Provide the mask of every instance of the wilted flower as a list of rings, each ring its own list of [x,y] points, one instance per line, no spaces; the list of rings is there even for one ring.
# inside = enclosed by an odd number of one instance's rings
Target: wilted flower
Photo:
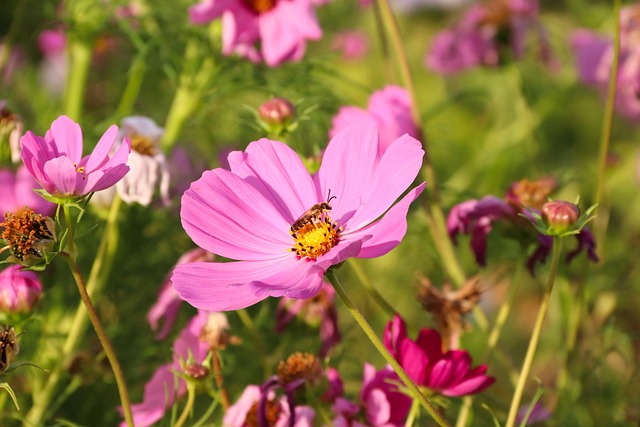
[[[322,374],[322,368],[317,358],[312,354],[308,353],[296,352],[278,364],[277,370],[277,374],[280,385],[286,386],[299,380],[303,380],[308,383],[314,383]]]
[[[341,338],[337,322],[337,312],[333,303],[335,295],[335,291],[331,285],[325,282],[322,286],[318,294],[312,298],[304,300],[298,300],[286,297],[281,298],[276,311],[276,330],[279,334],[284,330],[285,326],[296,317],[298,317],[311,326],[319,326],[322,346],[319,352],[319,357],[323,358],[334,346],[340,342]]]
[[[31,311],[40,298],[42,291],[42,286],[36,273],[32,271],[23,270],[21,266],[15,265],[11,265],[0,272],[0,312],[9,313],[25,313]]]
[[[494,222],[498,220],[510,226],[510,230],[515,233],[518,239],[527,242],[536,241],[538,245],[529,258],[527,265],[532,275],[537,262],[544,262],[551,250],[553,239],[548,236],[537,233],[528,220],[522,216],[532,218],[530,212],[539,212],[555,185],[553,180],[548,178],[537,181],[523,180],[513,184],[507,192],[505,199],[500,199],[494,196],[486,196],[479,200],[472,199],[456,205],[451,209],[447,221],[447,228],[450,236],[455,242],[458,234],[471,234],[471,246],[478,264],[486,265],[487,236],[492,229]],[[597,262],[598,258],[595,252],[595,240],[589,229],[585,227],[576,236],[579,245],[567,255],[567,262],[584,249],[591,260]]]
[[[179,308],[182,302],[182,300],[177,292],[173,287],[169,274],[165,279],[160,289],[156,303],[152,306],[147,315],[147,320],[153,331],[157,331],[156,338],[160,340],[166,338],[170,331],[178,315]],[[214,261],[214,255],[200,248],[196,248],[187,252],[178,259],[176,266],[182,264],[201,261]],[[162,320],[163,323],[162,328],[158,332],[159,324]]]
[[[539,55],[542,61],[551,66],[556,66],[551,54],[546,32],[539,21],[538,0],[492,0],[472,5],[460,21],[451,28],[437,34],[425,60],[427,67],[439,73],[448,74],[459,72],[477,66],[497,66],[509,57],[518,58],[523,57],[528,34],[533,29],[538,39]]]
[[[384,344],[417,385],[426,387],[434,392],[449,396],[460,396],[479,393],[494,383],[496,378],[486,375],[487,365],[481,365],[471,369],[472,359],[468,352],[461,350],[451,350],[443,352],[441,335],[434,329],[422,328],[415,342],[406,337],[406,325],[404,321],[399,315],[395,315],[394,319],[387,324],[384,334]]]
[[[222,17],[222,36],[223,54],[230,55],[235,53],[254,61],[262,59],[270,66],[276,66],[285,61],[299,61],[304,55],[307,40],[321,39],[322,33],[317,21],[312,0],[203,0],[189,9],[190,21],[196,24],[205,24]],[[260,44],[260,52],[258,52],[256,44]]]
[[[1,152],[0,160],[2,160],[5,152],[9,151],[9,156],[12,162],[16,163],[20,161],[20,137],[23,133],[23,129],[24,125],[22,120],[19,116],[8,109],[6,100],[0,100],[0,154]]]
[[[5,372],[11,365],[19,352],[19,344],[17,340],[17,336],[13,327],[9,328],[8,326],[4,327],[0,324],[0,374]]]
[[[177,266],[172,277],[174,286],[183,299],[196,307],[212,311],[236,310],[256,303],[270,296],[302,299],[314,297],[321,288],[325,270],[351,257],[371,258],[383,255],[398,245],[406,231],[406,216],[410,203],[424,190],[424,183],[413,189],[395,205],[391,206],[414,180],[422,164],[423,149],[418,141],[406,135],[396,140],[384,152],[380,150],[377,131],[367,123],[360,123],[336,135],[328,145],[319,170],[312,178],[295,152],[283,143],[264,139],[251,143],[244,152],[234,152],[229,155],[231,171],[218,168],[204,173],[183,195],[181,215],[183,227],[196,244],[211,252],[240,262],[193,263]]]
[[[640,54],[637,48],[640,37],[640,6],[632,5],[622,9],[620,13],[620,51],[615,102],[616,110],[628,119],[636,121],[640,120],[640,101],[638,97],[640,90]],[[571,43],[575,54],[577,71],[581,81],[586,84],[597,88],[604,99],[607,93],[613,58],[614,49],[612,40],[608,37],[601,36],[588,30],[577,30],[572,34]]]
[[[37,213],[45,215],[49,215],[53,213],[55,209],[55,204],[47,201],[35,193],[33,190],[39,187],[37,183],[25,166],[21,165],[15,173],[10,170],[4,169],[0,170],[0,220],[4,220],[4,213],[9,212],[18,213],[27,207]]]
[[[49,217],[34,213],[31,209],[27,208],[15,214],[9,212],[5,213],[4,219],[0,224],[1,231],[0,238],[6,242],[6,247],[10,250],[11,254],[6,261],[17,263],[21,265],[29,267],[42,262],[45,256],[45,251],[51,250],[55,241],[55,222]]]
[[[417,138],[418,132],[411,116],[411,100],[406,90],[402,87],[390,85],[381,90],[374,92],[370,97],[367,111],[355,106],[341,107],[332,121],[332,127],[328,134],[333,137],[351,125],[363,121],[367,121],[378,128],[380,133],[380,143],[383,151],[395,140],[405,134]]]
[[[63,199],[83,197],[91,192],[103,190],[116,184],[130,170],[126,164],[130,149],[129,139],[125,138],[122,144],[110,158],[109,153],[116,141],[118,129],[116,125],[111,126],[100,139],[93,152],[82,158],[83,142],[82,131],[79,125],[66,116],[61,116],[54,121],[44,137],[38,136],[29,131],[21,138],[21,155],[25,165],[32,175],[50,196]]]
[[[143,403],[131,405],[135,426],[142,427],[151,426],[162,418],[167,408],[170,408],[175,400],[186,393],[186,382],[175,373],[183,372],[188,364],[202,364],[209,352],[209,345],[201,339],[202,331],[207,321],[208,316],[206,312],[200,311],[183,329],[173,345],[173,362],[162,366],[156,370],[150,381],[145,384]],[[125,427],[126,423],[122,422],[120,426]]]

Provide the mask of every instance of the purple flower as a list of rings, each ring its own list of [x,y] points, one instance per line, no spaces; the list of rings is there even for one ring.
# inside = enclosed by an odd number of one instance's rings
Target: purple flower
[[[29,130],[21,139],[21,156],[26,167],[48,194],[56,198],[79,198],[95,191],[103,190],[116,184],[130,170],[126,163],[130,150],[130,143],[127,137],[114,154],[109,158],[109,152],[116,142],[118,129],[116,125],[111,126],[100,139],[92,154],[82,157],[83,142],[82,131],[79,125],[66,116],[61,116],[54,121],[44,137],[36,136]]]
[[[318,24],[314,9],[314,2],[310,0],[203,0],[188,9],[191,22],[197,24],[205,24],[222,17],[222,36],[223,54],[228,55],[236,53],[254,62],[264,59],[268,66],[276,66],[285,61],[299,61],[303,57],[306,47],[306,40],[317,40],[321,38],[322,32]],[[260,52],[258,52],[256,44],[260,44]]]
[[[331,349],[341,341],[337,320],[337,312],[333,303],[335,295],[335,291],[331,285],[325,282],[316,296],[306,300],[299,300],[283,297],[280,301],[276,313],[276,330],[279,334],[284,330],[285,326],[296,317],[300,317],[308,324],[312,326],[319,326],[322,346],[319,352],[319,357],[324,358]]]
[[[170,276],[165,278],[158,295],[156,303],[152,306],[147,315],[147,320],[153,331],[157,331],[156,339],[161,340],[167,337],[178,315],[179,307],[183,301],[173,287]],[[200,248],[196,248],[187,252],[178,259],[175,265],[201,261],[214,261],[214,256],[208,252]],[[159,324],[163,320],[162,328],[158,332]]]
[[[334,137],[325,150],[321,167],[315,175],[311,176],[296,153],[284,143],[263,139],[251,143],[244,152],[234,152],[229,155],[230,171],[219,168],[206,172],[183,194],[181,215],[183,227],[196,244],[213,253],[238,262],[193,263],[176,266],[172,279],[174,286],[183,299],[198,308],[214,311],[236,310],[256,303],[270,296],[302,299],[314,297],[322,287],[324,271],[350,257],[372,258],[384,255],[398,245],[406,232],[406,216],[410,204],[424,189],[424,183],[413,189],[397,203],[392,205],[414,180],[422,164],[423,151],[418,141],[406,135],[397,139],[384,152],[380,150],[377,130],[365,122],[348,128]]]
[[[0,313],[25,313],[30,311],[38,301],[42,292],[42,286],[35,272],[23,270],[21,266],[17,265],[11,265],[0,272]]]
[[[12,171],[4,169],[0,170],[0,222],[4,220],[4,213],[7,212],[17,213],[28,207],[35,212],[47,216],[54,212],[55,205],[45,200],[33,191],[38,185],[25,166],[20,166],[14,175]]]
[[[173,405],[174,400],[186,393],[186,383],[175,372],[183,372],[183,363],[190,359],[197,363],[202,363],[209,352],[209,344],[201,340],[201,334],[208,320],[208,313],[200,311],[183,329],[173,345],[173,362],[162,366],[156,370],[150,381],[145,386],[144,395],[142,403],[132,405],[133,418],[136,426],[143,427],[152,425],[162,418],[167,408]],[[122,422],[119,426],[123,427],[127,424]]]
[[[397,315],[386,326],[384,334],[384,344],[416,384],[430,389],[435,392],[448,396],[461,396],[479,393],[487,388],[495,382],[495,378],[486,375],[487,365],[481,365],[471,369],[472,359],[468,352],[461,350],[450,350],[443,353],[441,336],[437,331],[427,328],[422,328],[415,342],[406,337],[406,325],[401,316]]]
[[[364,110],[358,107],[350,106],[342,107],[332,121],[332,126],[328,136],[333,137],[352,124],[362,121],[368,121],[373,125],[378,127],[380,134],[380,143],[383,151],[395,140],[405,134],[417,139],[418,133],[411,116],[411,103],[409,95],[403,87],[390,85],[381,90],[374,92],[369,99],[368,109]]]

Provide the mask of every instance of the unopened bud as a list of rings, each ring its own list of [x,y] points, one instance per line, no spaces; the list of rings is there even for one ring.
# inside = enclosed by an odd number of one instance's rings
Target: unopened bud
[[[258,112],[260,119],[270,126],[285,126],[292,122],[295,115],[295,108],[291,102],[284,98],[275,97],[269,100],[264,103],[259,107]]]
[[[42,286],[35,272],[23,270],[19,265],[11,265],[0,272],[0,312],[9,313],[25,313],[31,311],[40,298],[42,291]]]
[[[184,369],[184,373],[195,380],[199,380],[208,376],[209,372],[208,368],[200,364],[188,364]]]
[[[542,207],[542,218],[545,224],[553,228],[553,231],[557,234],[561,234],[569,230],[573,225],[577,223],[580,214],[579,209],[575,204],[565,201],[553,201],[545,203]]]
[[[17,336],[13,327],[9,328],[8,326],[4,327],[0,326],[0,373],[4,373],[15,359],[19,351],[19,345],[17,341]]]

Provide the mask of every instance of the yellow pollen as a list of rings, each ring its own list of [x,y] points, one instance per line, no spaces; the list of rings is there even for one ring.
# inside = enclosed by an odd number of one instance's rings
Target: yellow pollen
[[[137,152],[142,155],[153,156],[156,149],[154,143],[148,138],[144,136],[136,134],[130,136],[131,145],[131,149]]]
[[[338,244],[339,240],[339,235],[342,230],[325,212],[321,217],[317,216],[312,218],[297,230],[290,232],[296,244],[290,250],[296,252],[299,257],[306,257],[314,260],[328,252],[332,248]]]
[[[85,167],[83,166],[79,166],[81,167],[77,167],[76,170],[79,173],[84,174],[85,172]]]

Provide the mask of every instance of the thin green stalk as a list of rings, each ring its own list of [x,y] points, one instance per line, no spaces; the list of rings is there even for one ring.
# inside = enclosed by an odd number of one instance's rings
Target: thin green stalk
[[[120,118],[131,114],[134,105],[138,97],[147,67],[146,64],[146,52],[140,52],[133,60],[129,69],[127,83],[124,90],[116,111],[116,116]]]
[[[104,351],[110,363],[116,382],[119,394],[125,421],[128,427],[134,427],[130,400],[123,372],[111,343],[106,334],[88,294],[84,280],[78,266],[69,254],[61,251],[60,256],[68,265],[75,281],[82,300],[87,310],[88,315]]]
[[[414,424],[419,411],[420,406],[420,402],[416,399],[413,399],[412,402],[409,413],[405,422],[405,427],[412,427]]]
[[[351,258],[347,261],[351,267],[356,274],[362,285],[367,291],[378,305],[392,318],[397,312],[391,305],[375,288],[359,264],[357,260]]]
[[[175,423],[174,427],[182,427],[186,423],[193,408],[195,400],[195,386],[190,380],[187,384],[187,402],[179,418]]]
[[[600,141],[597,182],[596,189],[594,196],[594,204],[601,204],[603,196],[605,184],[605,176],[610,142],[617,83],[620,49],[620,0],[614,0],[614,13],[615,19],[613,43],[614,50],[608,89],[608,95],[604,114],[603,123]],[[604,260],[604,245],[606,234],[607,222],[605,218],[599,216],[595,220],[595,233],[598,244],[597,249],[600,260]]]
[[[67,229],[67,244],[66,251],[72,256],[75,261],[76,257],[76,252],[74,240],[74,227],[70,211],[70,206],[67,204],[63,205],[63,209],[65,220],[65,225]]]
[[[364,332],[376,349],[394,370],[413,395],[420,403],[439,426],[444,427],[449,426],[448,422],[444,418],[431,404],[417,386],[410,378],[405,371],[385,347],[365,318],[355,306],[342,286],[339,281],[333,270],[326,271],[326,276],[331,283],[338,294],[345,304],[347,309]]]
[[[386,78],[386,81],[391,84],[395,83],[394,72],[387,39],[383,24],[382,16],[379,3],[375,1],[373,5],[375,19],[376,23],[376,27],[379,39],[382,52],[384,66]]]
[[[67,76],[67,88],[65,96],[64,110],[67,115],[74,120],[79,122],[81,119],[84,101],[85,92],[91,60],[91,45],[89,41],[70,38],[68,50],[70,62],[69,72]]]
[[[520,405],[525,386],[530,373],[541,332],[548,308],[558,269],[561,252],[562,238],[554,236],[553,241],[553,251],[551,267],[544,295],[541,303],[527,351],[513,397],[511,403],[507,421],[504,427],[514,427],[516,416]]]

